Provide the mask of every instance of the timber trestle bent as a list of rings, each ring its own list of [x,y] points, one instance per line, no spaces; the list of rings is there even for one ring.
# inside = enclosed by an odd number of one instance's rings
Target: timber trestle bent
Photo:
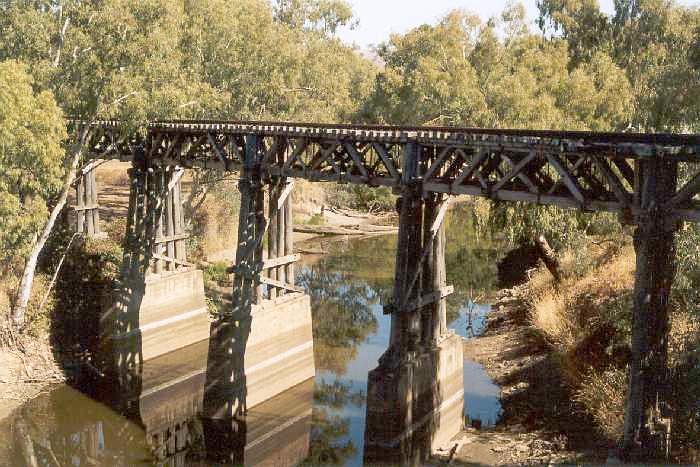
[[[239,172],[241,197],[237,256],[233,271],[232,309],[221,317],[216,332],[221,341],[216,353],[237,355],[249,337],[231,322],[245,323],[256,307],[302,292],[294,285],[291,199],[293,179],[390,187],[399,197],[399,242],[393,298],[384,310],[392,315],[391,342],[377,369],[369,374],[367,425],[385,426],[386,398],[397,398],[395,418],[403,420],[382,435],[366,436],[367,452],[381,453],[396,446],[399,460],[412,455],[404,440],[417,436],[424,452],[438,439],[449,439],[448,425],[460,417],[461,384],[461,344],[446,328],[445,299],[453,290],[446,282],[444,220],[450,195],[470,195],[502,201],[516,201],[574,209],[617,213],[622,223],[636,225],[635,248],[637,256],[631,345],[630,378],[622,452],[629,458],[661,457],[668,451],[669,405],[667,362],[668,299],[674,273],[674,236],[682,221],[700,222],[700,135],[609,133],[451,128],[304,124],[277,122],[176,121],[153,122],[137,131],[116,121],[91,122],[87,158],[78,187],[77,230],[92,234],[100,232],[94,169],[102,160],[116,159],[133,162],[130,206],[123,277],[141,277],[141,283],[130,287],[143,295],[143,276],[148,271],[157,275],[187,268],[179,186],[182,169],[192,168]],[[226,361],[218,371],[223,375],[246,374],[245,362]],[[230,414],[245,408],[245,399],[231,387],[218,391],[239,398],[224,411]],[[122,324],[127,334],[139,322]],[[308,318],[302,306],[299,310],[300,323]],[[219,406],[207,411],[220,414]],[[299,352],[309,346],[302,341]],[[201,277],[195,288],[201,291]]]

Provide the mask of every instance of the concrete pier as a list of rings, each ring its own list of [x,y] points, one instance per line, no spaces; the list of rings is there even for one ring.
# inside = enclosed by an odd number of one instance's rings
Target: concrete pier
[[[206,304],[202,271],[193,269],[147,276],[143,291],[133,290],[128,298],[130,303],[124,303],[112,296],[108,297],[102,316],[101,323],[103,346],[114,349],[130,347],[134,353],[140,353],[142,362],[207,339],[210,332],[210,319]]]
[[[228,419],[245,413],[251,408],[314,376],[315,372],[310,297],[301,293],[294,293],[272,300],[263,300],[260,305],[252,305],[250,316],[226,318],[212,324],[212,336],[210,342],[204,417],[216,419]]]
[[[431,451],[445,444],[462,430],[464,397],[463,380],[463,354],[461,337],[448,331],[434,349],[424,350],[413,358],[407,359],[394,368],[379,367],[369,373],[367,399],[367,417],[364,458],[366,463],[392,463],[416,465],[429,456]]]

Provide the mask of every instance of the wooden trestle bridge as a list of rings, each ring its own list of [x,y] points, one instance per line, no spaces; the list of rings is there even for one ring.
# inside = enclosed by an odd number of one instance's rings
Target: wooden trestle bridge
[[[130,204],[124,272],[125,277],[187,268],[179,184],[182,169],[196,168],[240,172],[241,210],[233,294],[234,314],[254,304],[295,292],[293,265],[291,193],[294,179],[391,187],[399,197],[399,242],[392,304],[385,309],[392,314],[391,344],[380,365],[394,367],[421,348],[434,348],[446,331],[445,298],[452,290],[446,283],[444,259],[445,243],[443,222],[450,195],[470,195],[505,201],[517,201],[582,210],[619,213],[620,222],[636,225],[635,242],[637,261],[628,406],[626,411],[624,448],[629,452],[657,453],[666,446],[667,416],[666,357],[668,321],[668,297],[674,273],[674,235],[682,221],[700,222],[700,135],[608,133],[481,129],[326,125],[268,122],[167,121],[150,123],[139,131],[128,131],[118,122],[105,121],[89,124],[89,156],[78,186],[78,230],[92,235],[99,227],[97,192],[93,170],[102,159],[132,160]],[[267,254],[263,254],[263,237],[267,234]],[[269,295],[263,296],[263,285],[269,286]],[[76,132],[87,125],[76,122]]]

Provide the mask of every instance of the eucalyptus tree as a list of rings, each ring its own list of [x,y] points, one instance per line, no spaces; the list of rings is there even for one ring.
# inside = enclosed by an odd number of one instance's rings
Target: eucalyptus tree
[[[615,0],[613,15],[601,13],[597,0],[540,0],[538,4],[540,11],[540,28],[551,36],[563,38],[572,50],[575,63],[600,52],[609,55],[617,65],[625,71],[631,83],[635,106],[630,121],[631,126],[640,131],[696,131],[700,125],[700,70],[698,66],[698,33],[700,26],[700,8],[681,6],[673,0]]]
[[[65,123],[62,114],[51,93],[47,91],[35,92],[33,88],[34,82],[25,65],[15,60],[0,62],[0,168],[0,256],[0,276],[12,272],[30,252],[33,239],[47,218],[50,204],[60,192],[65,171],[60,163],[64,156],[62,143],[66,136]]]
[[[524,7],[514,4],[506,9],[501,16],[483,23],[477,17],[462,11],[453,11],[435,25],[423,25],[403,35],[395,35],[378,49],[386,67],[377,75],[374,91],[364,110],[364,117],[372,121],[399,124],[440,124],[456,126],[543,129],[621,130],[629,125],[633,102],[630,83],[624,71],[607,55],[598,51],[579,61],[573,59],[567,42],[562,39],[548,39],[528,30]],[[513,241],[530,241],[541,234],[557,239],[560,245],[571,237],[587,220],[555,208],[497,204],[490,209],[490,224],[497,230],[508,229]]]
[[[341,43],[331,32],[346,21],[346,11],[342,6],[344,2],[296,1],[275,3],[274,11],[268,2],[257,0],[241,0],[234,2],[222,0],[186,1],[187,22],[183,39],[183,48],[188,56],[188,63],[206,83],[228,95],[225,114],[238,119],[290,119],[312,121],[348,121],[370,90],[374,71],[373,65],[351,48]],[[322,12],[334,8],[345,12],[330,15]]]
[[[19,0],[0,3],[0,59],[16,59],[25,62],[35,77],[35,86],[39,89],[52,91],[65,116],[90,122],[100,118],[118,118],[134,125],[150,117],[200,115],[205,108],[212,109],[212,102],[217,102],[218,93],[208,85],[202,84],[182,66],[178,37],[184,15],[182,5],[164,0],[44,1]],[[67,199],[69,190],[84,154],[84,147],[89,137],[89,126],[85,126],[67,148],[63,160],[55,162],[66,171],[61,190],[41,228],[36,231],[36,239],[27,258],[12,316],[15,324],[21,328],[32,286],[38,258]]]
[[[345,0],[276,0],[273,5],[274,14],[276,19],[287,24],[294,29],[303,29],[322,33],[327,36],[333,36],[340,27],[353,27],[356,23],[352,8]]]

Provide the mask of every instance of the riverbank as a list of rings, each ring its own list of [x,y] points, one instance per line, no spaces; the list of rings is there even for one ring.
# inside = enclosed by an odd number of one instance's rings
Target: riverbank
[[[53,359],[51,349],[47,341],[37,341],[31,342],[27,341],[22,343],[21,347],[23,351],[18,348],[0,348],[0,420],[4,419],[24,403],[51,389],[56,385],[65,381],[65,377],[59,367]]]
[[[608,315],[613,303],[619,306],[619,297],[627,295],[633,284],[634,254],[630,246],[590,240],[586,248],[585,261],[569,251],[561,259],[562,279],[557,283],[544,265],[527,272],[528,280],[523,284],[497,293],[483,331],[479,336],[464,342],[464,358],[482,364],[488,374],[501,389],[502,414],[495,429],[480,431],[470,428],[455,439],[458,446],[452,457],[456,465],[523,465],[557,463],[601,463],[607,460],[614,444],[591,414],[591,408],[581,402],[580,393],[585,375],[602,370],[604,361],[613,365],[605,356],[614,339],[608,334],[600,334],[601,329],[608,329],[621,317]],[[609,400],[602,400],[604,408],[616,416],[621,409]],[[624,342],[624,336],[620,333],[619,340]],[[623,369],[625,362],[617,362]]]
[[[482,334],[464,343],[464,358],[478,362],[501,389],[502,415],[495,429],[488,431],[467,430],[453,441],[458,445],[452,457],[455,465],[525,465],[555,462],[600,463],[615,457],[617,441],[621,438],[627,385],[627,366],[630,358],[629,335],[635,268],[634,250],[629,243],[597,242],[591,239],[587,248],[587,261],[584,266],[570,253],[563,256],[561,282],[556,282],[544,266],[529,272],[526,284],[498,292]],[[684,308],[682,301],[672,297],[669,339],[669,366],[673,379],[671,386],[677,423],[674,428],[672,459],[680,463],[697,462],[697,430],[694,420],[697,401],[697,376],[692,369],[700,333],[698,318]]]
[[[572,403],[565,384],[553,367],[552,354],[528,323],[526,309],[527,305],[521,297],[522,287],[499,291],[491,311],[487,316],[485,328],[481,336],[464,341],[464,358],[481,364],[492,379],[501,389],[502,416],[496,428],[481,430],[469,427],[454,439],[452,459],[452,465],[522,465],[579,462],[605,462],[607,453],[605,447],[595,442],[583,447],[579,439],[570,439],[562,428],[564,424],[581,426],[580,417]],[[579,434],[593,441],[595,435],[590,432]],[[441,452],[439,458],[446,460],[451,455]]]

